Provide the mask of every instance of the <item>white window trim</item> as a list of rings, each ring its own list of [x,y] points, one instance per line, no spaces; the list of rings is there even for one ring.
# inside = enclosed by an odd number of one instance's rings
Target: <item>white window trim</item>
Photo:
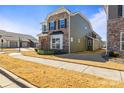
[[[42,30],[42,33],[43,32],[48,32],[48,30],[47,23],[45,22],[43,22],[41,26],[42,26],[42,28],[43,30],[43,25],[47,26],[46,27],[46,31]]]
[[[46,26],[46,31],[43,30],[42,32],[48,32],[47,25],[43,24]],[[43,25],[42,26],[43,28]]]
[[[72,43],[74,41],[73,37],[71,37],[70,40]]]
[[[122,15],[124,18],[124,5],[122,5]]]
[[[59,22],[60,29],[63,29],[61,28],[61,24],[60,20],[64,20],[64,21],[65,22],[65,19],[63,18],[59,19],[60,24]],[[64,25],[66,24],[64,23]]]
[[[83,27],[85,28],[83,29],[88,30],[88,27],[86,26]]]
[[[124,33],[124,32],[120,32],[120,51],[123,51],[124,51],[124,50],[122,50],[122,43],[123,41],[124,42],[123,40],[122,42],[122,33],[123,35]]]
[[[56,20],[53,20],[48,23],[54,23],[55,21]],[[54,25],[55,25],[56,24],[54,24]],[[50,29],[51,31],[51,28]],[[55,30],[55,29],[54,28],[54,30]]]
[[[70,55],[71,51],[71,41],[70,28],[70,14],[69,16],[69,28],[68,37],[69,45],[68,43],[69,47],[68,52]]]
[[[52,39],[55,38],[60,38],[60,49],[63,49],[63,34],[59,34],[61,35],[51,35],[50,46],[51,49],[55,49],[57,48],[53,48],[52,45]]]

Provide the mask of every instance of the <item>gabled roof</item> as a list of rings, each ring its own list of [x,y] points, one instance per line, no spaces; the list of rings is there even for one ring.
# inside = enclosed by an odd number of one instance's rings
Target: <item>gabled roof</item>
[[[54,11],[49,14],[48,15],[46,19],[47,20],[50,16],[64,12],[68,12],[66,13],[71,14],[71,12],[67,9],[64,7],[62,7]]]
[[[58,14],[63,12],[67,12],[70,16],[74,16],[78,14],[79,15],[88,22],[89,25],[92,30],[93,30],[93,29],[90,22],[89,21],[86,16],[85,16],[79,12],[76,12],[74,13],[70,11],[64,7],[62,7],[54,11],[49,14],[47,15],[49,16],[47,16],[45,21],[48,20],[49,17],[53,15]],[[44,23],[43,21],[42,23]]]
[[[87,21],[87,22],[89,25],[91,30],[93,31],[93,30],[92,26],[90,22],[85,15],[84,15],[79,12],[75,12],[77,13],[73,13],[72,16],[79,15],[86,21]]]
[[[8,32],[4,30],[0,30],[0,35],[2,35],[2,39],[3,38],[7,40],[15,40],[15,41],[19,40],[19,38],[23,41],[29,41],[30,40],[34,42],[38,42],[37,39],[30,35],[20,34],[21,33]]]

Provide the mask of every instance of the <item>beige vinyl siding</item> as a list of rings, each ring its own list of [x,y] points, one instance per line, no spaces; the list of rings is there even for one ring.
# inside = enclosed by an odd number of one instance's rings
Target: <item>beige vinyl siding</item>
[[[101,45],[100,47],[100,41],[98,39],[94,39],[93,42],[93,50],[95,50],[100,49]]]
[[[83,51],[87,50],[86,34],[91,31],[87,21],[81,17],[81,16],[77,14],[78,15],[72,16],[70,18],[70,38],[73,38],[73,42],[70,42],[70,51],[72,52],[76,52]],[[80,38],[80,42],[78,42],[79,40]],[[85,28],[86,26],[87,28],[88,29]]]

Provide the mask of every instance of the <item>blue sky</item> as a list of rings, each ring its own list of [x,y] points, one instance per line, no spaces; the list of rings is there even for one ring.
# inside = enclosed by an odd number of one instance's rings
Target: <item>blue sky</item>
[[[0,29],[1,29],[13,32],[28,34],[35,36],[39,33],[42,31],[40,31],[41,27],[40,23],[44,20],[49,13],[63,6],[61,5],[60,6],[58,5],[35,5],[17,6],[19,5],[14,6],[10,5],[11,6],[2,6],[1,4],[0,9]],[[103,6],[97,5],[71,5],[65,6],[63,5],[66,8],[73,12],[80,12],[86,16],[90,21],[93,27],[94,31],[95,31],[104,39],[102,40],[106,40],[106,25],[105,21],[106,19],[105,14],[103,8]]]

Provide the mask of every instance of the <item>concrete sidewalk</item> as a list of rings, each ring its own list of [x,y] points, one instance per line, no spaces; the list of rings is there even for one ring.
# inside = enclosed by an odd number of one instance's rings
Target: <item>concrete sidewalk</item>
[[[108,79],[120,81],[124,81],[124,72],[122,71],[113,70],[109,69],[102,68],[90,66],[78,64],[65,62],[63,61],[58,61],[46,59],[33,57],[25,56],[21,55],[23,54],[17,53],[12,53],[8,55],[11,56],[11,57],[20,59],[33,62],[39,63],[55,67],[62,68],[70,70],[77,71],[82,73],[86,73],[94,75]]]
[[[34,86],[22,79],[8,71],[3,68],[0,67],[0,88],[37,88]]]
[[[6,77],[4,75],[0,74],[0,88],[22,88],[20,86],[10,80]]]

